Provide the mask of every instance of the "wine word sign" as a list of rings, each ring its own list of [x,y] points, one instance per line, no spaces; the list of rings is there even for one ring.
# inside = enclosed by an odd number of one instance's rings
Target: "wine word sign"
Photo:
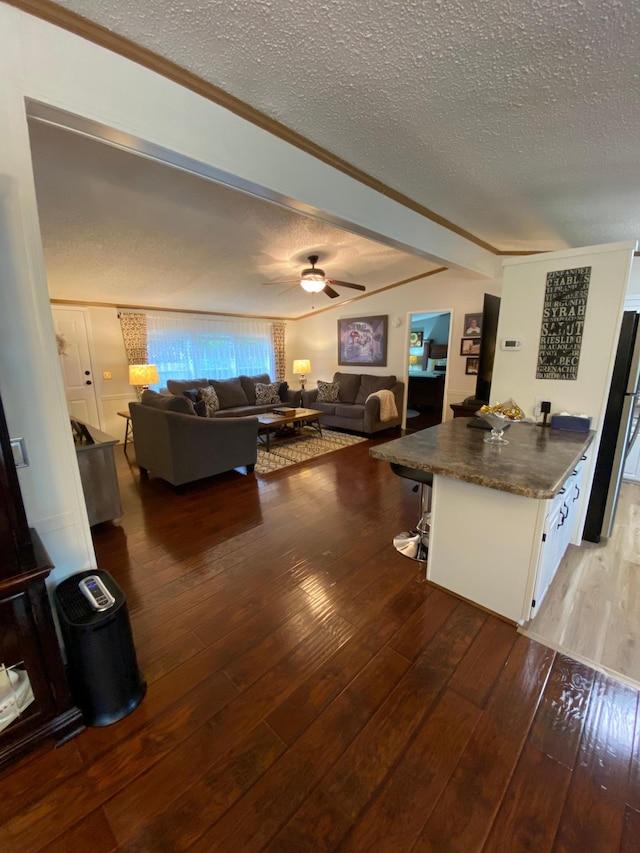
[[[546,279],[546,287],[536,375],[537,379],[576,380],[578,371],[591,271],[591,266],[566,270],[549,272]]]

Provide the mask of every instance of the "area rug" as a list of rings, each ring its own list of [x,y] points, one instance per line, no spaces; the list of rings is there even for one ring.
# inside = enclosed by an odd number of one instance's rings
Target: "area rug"
[[[259,474],[267,474],[298,463],[304,462],[322,455],[330,453],[367,440],[363,437],[323,429],[321,438],[313,427],[304,427],[299,438],[279,442],[275,439],[271,444],[271,449],[269,453],[263,447],[259,446],[255,472]]]

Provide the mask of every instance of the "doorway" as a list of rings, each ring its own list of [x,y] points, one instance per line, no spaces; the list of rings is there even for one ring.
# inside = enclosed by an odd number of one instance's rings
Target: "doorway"
[[[53,306],[52,313],[57,340],[60,363],[64,381],[66,398],[70,415],[88,424],[100,427],[100,422],[89,345],[86,310],[81,308]]]
[[[409,316],[409,326],[407,384],[407,398],[405,428],[407,432],[415,432],[441,423],[444,419],[444,404],[446,399],[447,363],[451,318],[451,311],[413,313]]]

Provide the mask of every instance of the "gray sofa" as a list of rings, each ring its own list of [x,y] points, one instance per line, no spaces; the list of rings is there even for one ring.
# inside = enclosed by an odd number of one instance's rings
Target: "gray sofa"
[[[370,435],[383,430],[401,425],[404,393],[404,382],[397,382],[395,375],[381,376],[366,374],[355,374],[336,372],[332,381],[339,383],[339,398],[337,403],[317,402],[318,389],[306,390],[302,392],[302,403],[304,407],[316,409],[324,412],[321,422],[323,426],[341,428]],[[368,397],[378,390],[390,390],[394,395],[398,416],[390,420],[380,421],[380,401],[378,397]]]
[[[196,416],[191,402],[187,397],[164,396],[148,390],[143,392],[141,402],[130,402],[129,407],[132,423],[136,460],[143,476],[150,472],[177,487],[204,478],[242,467],[247,473],[252,472],[257,458],[258,420],[254,417],[208,418]]]
[[[270,411],[279,405],[298,406],[300,399],[300,391],[290,391],[286,382],[279,383],[279,402],[261,405],[256,403],[255,383],[272,384],[268,373],[254,376],[244,375],[223,380],[205,379],[184,379],[167,381],[167,392],[174,396],[181,397],[186,396],[194,405],[195,414],[205,414],[198,402],[198,389],[211,385],[215,390],[220,403],[220,408],[212,417],[216,419],[260,414]]]

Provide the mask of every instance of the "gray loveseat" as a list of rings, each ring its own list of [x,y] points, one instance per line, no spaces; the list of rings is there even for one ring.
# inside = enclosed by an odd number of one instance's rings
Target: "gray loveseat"
[[[299,406],[300,392],[289,390],[286,382],[279,383],[279,402],[264,404],[256,404],[256,383],[266,385],[273,384],[268,374],[253,376],[244,375],[223,380],[205,379],[184,379],[167,381],[167,391],[172,395],[179,397],[185,396],[193,402],[195,414],[204,414],[198,403],[198,389],[211,385],[215,390],[221,407],[212,417],[216,419],[260,414],[267,412],[280,405]]]
[[[164,396],[148,390],[143,392],[141,402],[131,402],[129,406],[132,422],[136,460],[143,476],[150,472],[177,487],[204,478],[242,467],[248,473],[252,472],[257,458],[258,420],[254,417],[210,418],[196,417],[192,402],[186,397]]]
[[[323,411],[322,426],[336,427],[359,432],[369,435],[401,424],[404,392],[404,383],[397,381],[394,375],[382,376],[366,374],[355,374],[336,372],[332,381],[339,383],[338,401],[331,403],[317,401],[318,389],[302,391],[302,406]],[[380,401],[378,397],[370,397],[375,391],[388,390],[394,394],[398,416],[390,420],[380,421]]]

